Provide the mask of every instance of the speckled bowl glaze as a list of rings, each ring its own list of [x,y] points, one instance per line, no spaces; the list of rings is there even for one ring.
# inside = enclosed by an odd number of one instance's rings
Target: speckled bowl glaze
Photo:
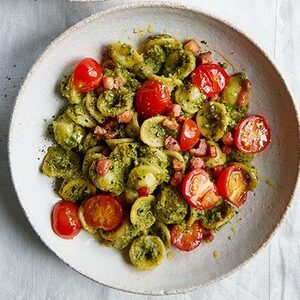
[[[256,44],[248,39],[244,34],[221,20],[194,9],[172,4],[147,2],[114,8],[94,15],[82,21],[68,30],[56,39],[45,51],[30,71],[19,93],[12,117],[9,141],[9,153],[12,177],[20,202],[28,219],[43,242],[71,267],[90,278],[100,283],[120,290],[144,294],[168,294],[183,293],[206,285],[223,278],[243,265],[265,245],[281,222],[290,203],[297,181],[299,161],[299,130],[296,110],[290,93],[284,81],[272,62]],[[133,268],[119,250],[102,246],[83,230],[74,240],[64,240],[55,235],[51,227],[50,215],[53,206],[59,199],[51,185],[51,180],[41,174],[40,167],[44,152],[51,142],[45,138],[47,126],[65,102],[57,92],[58,83],[63,74],[71,68],[83,57],[90,56],[101,59],[101,52],[108,43],[118,40],[137,44],[148,35],[146,30],[150,24],[156,33],[167,32],[182,40],[193,37],[209,42],[210,47],[218,49],[237,65],[239,70],[245,70],[253,84],[251,112],[265,115],[271,124],[272,132],[272,142],[266,151],[256,157],[255,162],[260,174],[260,181],[255,193],[250,194],[246,204],[242,206],[232,222],[215,235],[215,239],[212,243],[204,245],[189,253],[180,252],[172,249],[175,255],[172,260],[166,258],[160,267],[150,272],[141,272]],[[220,257],[217,261],[212,255],[215,250],[220,251]],[[132,33],[134,28],[141,33],[141,29],[145,29],[146,35]],[[232,232],[231,227],[235,228],[236,234]],[[227,237],[232,235],[232,241]]]

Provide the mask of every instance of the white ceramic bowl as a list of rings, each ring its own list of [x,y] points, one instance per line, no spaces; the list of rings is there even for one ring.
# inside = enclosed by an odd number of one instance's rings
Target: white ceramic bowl
[[[115,8],[94,15],[82,21],[65,32],[49,46],[30,71],[17,98],[12,118],[9,140],[9,154],[13,181],[21,204],[31,224],[44,243],[72,268],[98,282],[121,290],[146,294],[166,294],[186,292],[218,280],[238,269],[265,245],[282,219],[290,203],[297,180],[299,161],[299,136],[297,115],[291,95],[284,81],[273,64],[259,48],[242,33],[220,20],[205,14],[198,10],[176,5],[148,2]],[[241,207],[233,222],[216,234],[213,243],[206,244],[189,253],[185,253],[174,250],[175,256],[173,260],[166,259],[160,267],[151,272],[141,272],[133,268],[118,250],[102,246],[92,239],[90,235],[83,231],[73,240],[64,240],[55,235],[51,228],[50,215],[54,203],[59,200],[51,185],[51,180],[40,173],[40,167],[44,152],[50,143],[45,137],[46,128],[52,117],[65,104],[57,92],[57,85],[63,74],[71,68],[83,57],[90,56],[100,59],[101,50],[109,43],[118,40],[136,43],[143,37],[132,33],[133,28],[147,28],[149,24],[153,26],[155,33],[167,32],[180,39],[195,38],[208,41],[211,46],[219,49],[230,57],[241,70],[246,70],[253,85],[251,112],[263,114],[269,120],[272,130],[272,144],[254,160],[261,177],[258,188],[249,197],[245,205]],[[212,254],[214,250],[220,251],[221,256],[219,260],[215,260]],[[230,229],[233,225],[236,229],[236,233],[230,242],[227,235],[233,235]],[[266,179],[271,179],[272,185],[265,184]]]

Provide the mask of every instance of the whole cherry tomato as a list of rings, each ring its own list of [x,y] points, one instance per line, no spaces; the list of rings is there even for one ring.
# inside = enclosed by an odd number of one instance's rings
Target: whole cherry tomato
[[[61,200],[54,206],[52,213],[52,227],[55,233],[59,236],[65,239],[72,239],[80,232],[81,228],[81,224],[78,215],[78,207],[73,202],[69,201]]]
[[[181,133],[180,138],[180,147],[182,151],[186,151],[192,148],[198,141],[200,136],[200,132],[196,123],[191,119],[186,119],[184,122]]]
[[[223,170],[219,176],[217,180],[217,186],[219,194],[229,201],[237,207],[241,206],[245,202],[247,197],[247,193],[249,189],[249,180],[241,169],[238,165],[232,165]]]
[[[86,222],[89,225],[93,228],[97,229],[112,230],[118,226],[121,222],[123,215],[123,210],[121,205],[117,199],[114,196],[102,194],[100,195],[96,195],[90,198],[84,202],[82,207],[83,209],[83,215]]]
[[[75,70],[73,76],[73,82],[75,89],[79,92],[88,92],[93,90],[97,88],[100,84],[101,80],[103,76],[102,68],[98,62],[91,58],[86,58],[81,61],[80,61]]]
[[[216,64],[201,64],[192,72],[191,79],[194,85],[198,87],[206,96],[210,97],[214,97],[224,90],[224,88],[228,85],[229,81],[229,77],[225,70]]]
[[[170,96],[167,86],[158,80],[153,80],[151,79],[144,82],[142,86],[137,90],[135,101],[135,107],[137,111],[138,115],[145,119],[152,117],[159,114],[163,115],[166,111],[168,107],[171,103]]]
[[[170,230],[172,244],[178,248],[179,250],[188,252],[194,249],[200,245],[203,240],[204,229],[199,221],[196,221],[191,225],[190,226],[185,223],[180,224],[176,225],[173,225]]]
[[[240,121],[236,128],[234,137],[235,145],[241,152],[246,153],[257,153],[262,151],[269,145],[271,138],[271,131],[268,123],[263,116],[257,115],[252,115]]]

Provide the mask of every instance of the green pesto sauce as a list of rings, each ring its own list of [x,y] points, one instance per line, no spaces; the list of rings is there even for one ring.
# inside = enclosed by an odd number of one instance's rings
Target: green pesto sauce
[[[248,105],[239,107],[237,106],[226,103],[225,102],[226,110],[227,111],[229,118],[228,130],[235,128],[239,122],[240,121],[247,115],[249,107]]]
[[[121,114],[126,111],[131,111],[133,107],[133,103],[134,95],[131,91],[125,88],[121,88],[121,89],[110,90],[106,90],[102,93],[100,95],[97,104],[97,106],[99,110],[104,116],[109,117],[116,117],[116,116]]]
[[[67,200],[74,201],[74,202],[83,200],[88,198],[96,193],[96,187],[90,182],[86,179],[75,176],[75,178],[68,178],[64,180],[59,190],[59,193],[63,199]]]
[[[165,186],[161,191],[158,196],[158,200],[156,208],[158,217],[161,221],[167,224],[180,224],[185,218],[187,214],[188,205],[179,191],[174,188],[170,186]]]
[[[160,265],[164,257],[165,252],[165,248],[163,243],[160,238],[156,236],[144,235],[135,240],[132,244],[129,251],[129,256],[131,261],[133,265],[142,270],[150,270]]]
[[[109,241],[110,241],[112,246],[119,249],[123,249],[130,245],[134,238],[141,234],[140,233],[139,229],[132,225],[129,221],[129,219],[127,215],[125,215],[123,219],[121,224],[115,229],[111,231],[102,231],[101,233],[101,237]]]
[[[142,245],[137,252],[137,256],[139,259],[144,258],[145,258],[148,260],[156,259],[157,257],[161,255],[161,251],[153,241],[150,240],[146,242],[142,244]]]
[[[181,106],[184,111],[191,114],[195,114],[203,105],[206,99],[206,97],[200,91],[197,87],[192,85],[193,84],[190,84],[186,85],[182,85],[178,87],[175,93],[175,101]]]
[[[240,151],[237,148],[233,148],[232,152],[228,155],[227,156],[227,162],[239,162],[243,163],[245,162],[247,163],[252,161],[254,157],[254,154],[246,154]]]
[[[75,87],[73,85],[73,81],[72,76],[73,78],[73,73],[69,73],[68,75],[64,76],[61,82],[60,90],[63,97],[67,98],[70,103],[75,104],[81,103],[85,95],[84,93],[80,93],[76,91]]]
[[[219,127],[219,122],[221,118],[221,116],[219,110],[214,105],[210,105],[209,108],[203,115],[206,119],[206,123],[204,125],[205,128],[210,129],[214,131],[215,129]]]
[[[52,122],[52,127],[55,141],[63,148],[66,150],[70,150],[76,148],[80,148],[83,141],[86,135],[86,131],[84,128],[77,124],[65,113]]]
[[[170,232],[168,228],[164,223],[157,221],[156,221],[149,231],[149,234],[157,236],[161,238],[161,239],[164,243],[167,249],[169,246],[170,248],[171,242]]]
[[[49,147],[42,166],[42,170],[45,175],[52,177],[62,177],[64,178],[69,176],[79,170],[80,166],[80,160],[78,156],[74,152],[67,150],[63,149],[60,147]]]
[[[229,204],[225,201],[221,201],[220,204],[209,210],[203,211],[198,210],[198,218],[205,227],[210,229],[217,230],[227,223],[233,218],[234,214],[234,208]]]

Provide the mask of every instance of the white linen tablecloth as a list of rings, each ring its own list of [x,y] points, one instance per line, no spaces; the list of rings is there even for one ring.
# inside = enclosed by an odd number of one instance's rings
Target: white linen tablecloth
[[[10,180],[6,145],[10,115],[19,86],[34,61],[49,43],[63,31],[83,18],[101,10],[132,1],[78,2],[69,2],[57,0],[1,0],[0,7],[0,192],[0,299],[111,299],[151,299],[156,297],[139,296],[121,292],[102,286],[80,275],[66,265],[44,246],[30,226],[21,210]],[[270,244],[247,265],[233,275],[213,285],[185,295],[163,296],[160,299],[287,299],[300,299],[300,207],[299,200],[300,192],[298,188],[294,201],[281,227],[275,235]],[[192,0],[180,2],[194,5],[231,22],[243,30],[259,44],[278,64],[295,95],[298,108],[300,104],[300,57],[300,0]]]

